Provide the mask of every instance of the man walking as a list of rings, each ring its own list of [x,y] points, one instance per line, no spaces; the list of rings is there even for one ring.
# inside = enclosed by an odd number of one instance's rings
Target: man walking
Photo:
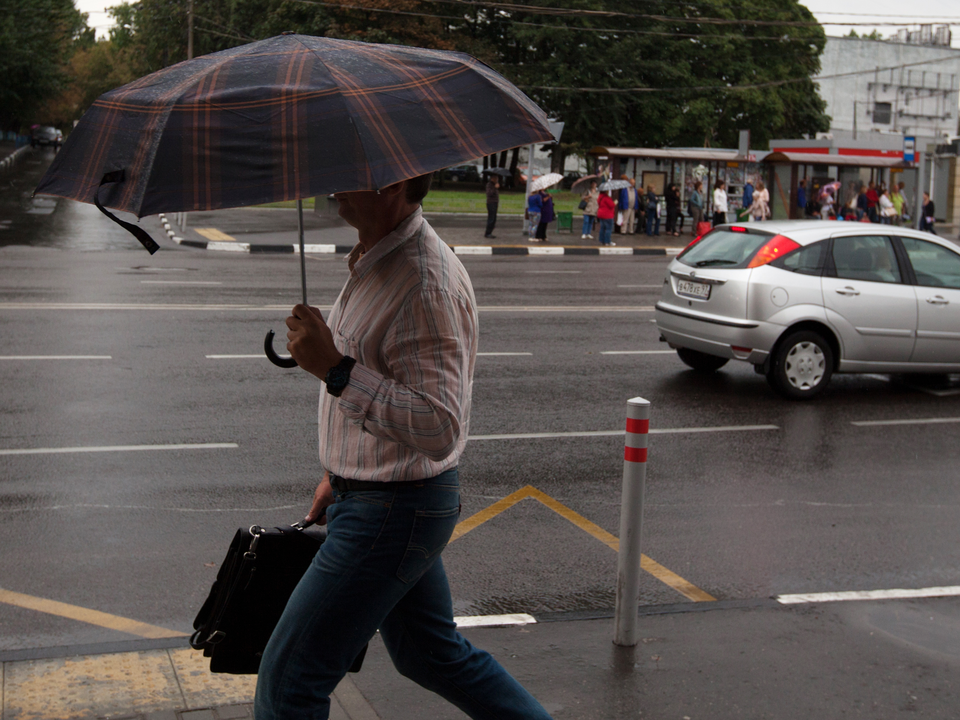
[[[487,223],[484,237],[490,239],[494,239],[497,237],[492,234],[495,226],[498,212],[499,192],[499,177],[495,174],[491,173],[488,177],[486,188],[486,203],[488,214]]]
[[[358,230],[359,242],[348,256],[349,277],[325,323],[318,309],[297,304],[288,320],[288,350],[302,369],[324,381],[319,412],[319,450],[323,476],[306,519],[328,523],[329,535],[294,592],[263,654],[255,699],[256,720],[325,720],[329,716],[330,695],[364,645],[378,630],[398,671],[447,699],[472,718],[550,719],[544,708],[487,653],[475,648],[456,631],[450,592],[440,556],[457,522],[460,502],[457,465],[467,440],[478,330],[476,305],[471,282],[462,264],[422,216],[420,204],[430,186],[429,174],[374,191],[336,193],[340,216]]]

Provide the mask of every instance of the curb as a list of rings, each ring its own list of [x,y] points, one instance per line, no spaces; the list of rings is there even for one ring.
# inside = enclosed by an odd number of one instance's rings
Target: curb
[[[474,245],[456,245],[450,246],[457,255],[544,256],[576,255],[581,256],[663,256],[678,254],[684,248],[680,247],[641,248],[623,247],[541,246],[530,247],[519,245],[485,246]],[[181,246],[213,251],[254,254],[299,254],[299,245],[256,244],[236,242],[200,241],[185,239],[176,235],[165,215],[161,213],[159,219],[169,239]],[[305,253],[316,254],[347,254],[353,249],[353,245],[317,244],[304,244]]]
[[[0,161],[0,169],[6,169],[13,165],[25,151],[31,148],[28,144],[19,148],[1,160]]]

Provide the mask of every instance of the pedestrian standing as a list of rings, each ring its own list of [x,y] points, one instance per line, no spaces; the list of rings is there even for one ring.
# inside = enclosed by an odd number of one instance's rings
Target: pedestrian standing
[[[615,215],[616,215],[616,203],[610,196],[609,191],[605,191],[599,194],[598,203],[598,211],[597,215],[599,222],[599,241],[602,246],[616,245],[612,240],[612,233]]]
[[[497,237],[492,234],[495,227],[497,216],[499,200],[499,177],[495,174],[490,173],[486,186],[487,223],[484,237],[490,239]]]
[[[718,180],[715,185],[715,189],[713,193],[713,222],[714,226],[720,225],[726,223],[726,214],[728,210],[728,199],[725,190],[725,184],[723,180]]]
[[[797,195],[797,209],[798,207],[797,217],[802,218],[806,216],[806,206],[807,202],[806,193],[806,181],[802,179],[798,182]]]
[[[920,230],[929,232],[936,235],[934,228],[935,216],[935,205],[928,192],[924,192],[923,197],[922,212],[921,219]]]
[[[547,238],[546,233],[548,224],[554,220],[555,216],[552,196],[544,189],[540,191],[541,201],[541,214],[536,233],[536,239],[541,242],[547,242]]]
[[[898,184],[898,191],[902,199],[901,214],[901,218],[904,223],[910,220],[910,206],[905,189],[905,183],[901,180]]]
[[[758,180],[756,188],[752,194],[752,199],[751,203],[748,207],[749,215],[754,219],[758,221],[762,221],[769,218],[771,214],[769,203],[769,192],[765,187],[764,182]]]
[[[636,178],[629,178],[630,186],[620,190],[618,206],[622,215],[622,228],[621,232],[625,234],[634,234],[636,221],[636,212],[640,204],[640,197],[636,189]]]
[[[895,205],[886,188],[883,188],[879,198],[879,213],[882,224],[893,224],[893,219],[897,214]]]
[[[457,632],[450,592],[440,555],[458,523],[460,499],[457,465],[467,442],[478,334],[477,307],[470,279],[461,262],[424,219],[420,203],[429,188],[430,174],[371,191],[336,193],[341,218],[358,230],[359,242],[347,256],[349,276],[326,322],[317,308],[297,304],[288,320],[287,348],[301,369],[322,380],[319,414],[319,461],[324,472],[305,520],[326,523],[329,534],[294,591],[264,651],[257,680],[255,720],[327,720],[331,694],[366,643],[379,633],[395,666],[405,676],[444,697],[473,719],[549,720],[547,712],[490,654],[476,648]]]
[[[870,181],[866,192],[867,206],[867,214],[871,222],[875,223],[879,223],[879,214],[878,212],[879,196],[876,185],[873,181]]]
[[[537,242],[536,234],[539,226],[542,210],[542,197],[539,191],[529,194],[527,205],[528,233],[528,238],[530,242]]]
[[[703,205],[702,182],[698,180],[694,183],[694,187],[688,202],[688,213],[691,218],[691,236],[696,236],[698,232],[697,228],[699,223],[703,221]]]
[[[677,227],[677,223],[680,213],[680,205],[681,201],[679,189],[676,184],[671,183],[668,187],[665,196],[666,209],[667,213],[666,228],[666,234],[676,236],[680,234]]]
[[[596,181],[591,181],[589,191],[583,194],[582,200],[585,204],[583,210],[583,222],[581,239],[592,238],[592,230],[597,217],[599,192]]]
[[[869,220],[868,209],[869,202],[867,196],[866,184],[861,183],[858,193],[857,200],[857,220],[860,221],[866,216]]]
[[[652,184],[648,185],[646,197],[646,233],[648,236],[659,235],[660,222],[659,211],[659,199]]]

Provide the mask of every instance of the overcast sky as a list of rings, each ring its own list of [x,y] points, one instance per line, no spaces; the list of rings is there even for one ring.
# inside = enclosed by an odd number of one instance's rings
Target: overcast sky
[[[905,23],[910,22],[917,23],[910,28],[916,30],[916,24],[953,22],[953,46],[960,49],[960,3],[937,0],[808,0],[804,3],[825,27],[827,34],[831,36],[846,35],[853,28],[860,34],[868,34],[875,28],[885,37],[896,32],[898,26],[837,26],[829,23],[839,21],[863,23],[876,22]],[[112,19],[105,13],[105,8],[119,3],[110,0],[75,0],[76,6],[83,12],[89,13],[88,25],[96,28],[99,36],[105,36]],[[910,14],[904,15],[905,10]],[[836,13],[850,13],[845,15]]]

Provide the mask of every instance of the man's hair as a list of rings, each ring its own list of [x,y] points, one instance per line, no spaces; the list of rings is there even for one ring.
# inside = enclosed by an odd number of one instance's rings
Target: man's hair
[[[433,172],[413,178],[408,179],[405,191],[405,199],[408,203],[417,204],[421,203],[429,191],[433,176]]]

